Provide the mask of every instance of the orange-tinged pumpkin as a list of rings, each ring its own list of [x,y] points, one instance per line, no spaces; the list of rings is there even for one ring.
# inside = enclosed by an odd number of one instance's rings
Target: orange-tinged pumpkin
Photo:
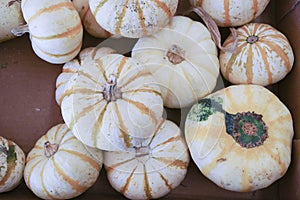
[[[158,125],[152,137],[142,142],[137,146],[127,151],[117,152],[104,152],[104,163],[108,179],[113,188],[114,188],[125,196],[130,199],[157,199],[167,194],[180,184],[186,176],[190,158],[185,141],[178,126],[172,122],[167,120],[162,120]]]
[[[78,196],[86,191],[94,184],[98,177],[103,164],[103,155],[102,151],[85,146],[75,137],[65,124],[58,124],[50,129],[47,133],[40,138],[32,149],[28,154],[24,171],[24,176],[25,182],[29,189],[38,197],[44,199],[69,199]]]
[[[203,8],[215,21],[219,26],[224,27],[240,26],[250,22],[256,18],[263,13],[268,4],[269,4],[270,0],[190,0],[190,3],[194,6],[199,6]]]
[[[234,85],[220,90],[202,99],[192,107],[187,116],[185,127],[185,135],[190,151],[192,158],[202,173],[217,185],[228,190],[243,192],[253,191],[267,187],[280,178],[285,174],[290,164],[291,158],[291,152],[293,133],[293,122],[291,114],[288,109],[274,94],[264,87],[257,85],[248,84],[244,85]]]
[[[21,148],[14,142],[10,140],[0,136],[0,193],[10,191],[17,187],[20,184],[23,177],[23,172],[25,164],[25,154]]]
[[[148,0],[144,1],[140,0],[129,0],[125,1],[113,0],[89,0],[89,3],[91,11],[95,17],[97,22],[106,30],[115,35],[117,35],[132,38],[138,38],[142,37],[146,35],[150,35],[159,30],[168,24],[170,20],[174,15],[177,9],[178,4],[178,0]]]
[[[256,84],[264,86],[273,84],[283,79],[292,69],[294,61],[294,57],[292,48],[287,38],[280,32],[270,25],[262,23],[249,23],[237,29],[238,42],[237,43],[236,52],[232,53],[227,51],[221,51],[219,56],[221,71],[222,75],[230,82],[236,84]],[[233,37],[231,34],[225,41],[223,45],[225,48],[233,44]]]
[[[67,62],[74,58],[79,52],[82,45],[83,29],[79,15],[70,0],[54,0],[50,1],[46,0],[23,0],[21,3],[22,13],[27,25],[22,27],[16,28],[14,31],[15,34],[20,35],[26,32],[29,32],[33,50],[41,59],[54,64],[59,64]]]

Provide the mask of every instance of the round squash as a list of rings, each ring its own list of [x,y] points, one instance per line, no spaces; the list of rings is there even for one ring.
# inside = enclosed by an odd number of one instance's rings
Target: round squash
[[[0,193],[7,192],[12,190],[15,188],[20,184],[23,177],[23,172],[25,164],[25,155],[22,149],[14,142],[10,140],[0,136]]]
[[[171,108],[180,108],[190,106],[202,97],[212,92],[215,87],[219,73],[219,61],[217,55],[217,50],[216,46],[212,40],[209,32],[205,26],[199,22],[191,20],[190,18],[182,16],[174,16],[169,25],[151,36],[140,38],[132,50],[132,57],[145,64],[147,68],[153,75],[159,83],[161,89],[164,102],[164,106]]]
[[[190,160],[186,144],[177,125],[170,121],[166,120],[162,120],[158,125],[152,137],[136,146],[132,149],[126,152],[104,152],[104,163],[108,179],[113,188],[125,196],[130,199],[154,199],[159,198],[169,193],[173,189],[179,185],[185,177],[187,172],[187,168]]]
[[[221,51],[219,55],[221,72],[225,79],[235,84],[256,84],[264,86],[273,84],[281,80],[291,71],[294,61],[294,57],[292,48],[287,38],[280,32],[270,25],[261,23],[250,23],[237,29],[238,44],[237,42],[236,52],[232,53],[227,51]],[[234,39],[231,34],[225,41],[223,45],[225,48],[232,45]]]
[[[97,59],[95,59],[82,65],[78,70],[76,80],[67,82],[66,91],[61,105],[62,115],[66,123],[80,141],[87,145],[105,150],[122,150],[133,146],[151,135],[158,121],[161,117],[163,112],[163,104],[159,87],[151,74],[141,65],[133,59],[119,54],[109,54]]]
[[[83,29],[79,15],[70,0],[51,0],[53,1],[43,0],[38,1],[32,0],[23,0],[21,6],[24,18],[28,25],[14,29],[15,35],[20,35],[26,32],[30,32],[30,37],[33,50],[40,58],[50,63],[59,64],[67,62],[74,58],[79,52],[82,45]]]
[[[113,0],[108,1],[106,0],[89,0],[90,9],[100,26],[112,34],[132,38],[139,38],[144,36],[153,34],[168,24],[170,20],[174,15],[177,9],[178,4],[178,0],[148,0],[144,1],[140,0],[129,0],[125,1]]]
[[[268,4],[269,4],[270,0],[242,0],[244,1],[238,0],[190,0],[190,3],[194,6],[202,7],[210,16],[214,19],[218,26],[225,27],[240,26],[252,21],[253,20],[263,13]]]
[[[21,2],[18,0],[0,0],[0,15],[1,19],[0,24],[0,42],[6,41],[12,39],[16,37],[11,31],[13,28],[20,26],[20,25],[25,24],[22,13],[21,8]]]
[[[242,192],[246,192],[253,191],[267,187],[280,178],[285,174],[289,166],[291,159],[291,150],[293,134],[294,134],[292,117],[286,106],[271,92],[262,86],[246,84],[247,85],[234,85],[220,90],[202,99],[192,107],[187,116],[185,127],[185,135],[192,158],[202,173],[217,185],[228,190]]]
[[[29,153],[26,160],[26,165],[24,171],[24,176],[25,182],[29,189],[38,197],[44,199],[68,199],[73,198],[83,193],[93,185],[97,179],[101,170],[103,161],[103,154],[100,150],[87,147],[80,142],[67,127],[65,124],[58,124],[50,129],[49,131],[38,140],[33,148]]]
[[[107,54],[114,53],[116,53],[116,51],[108,47],[102,47],[98,48],[94,47],[89,47],[84,49],[79,53],[78,59],[74,59],[64,64],[63,67],[61,74],[57,77],[56,84],[56,90],[55,95],[57,104],[60,106],[63,98],[64,98],[65,94],[65,87],[68,82],[68,81],[72,81],[76,80],[77,76],[77,73],[81,65],[85,65],[83,64],[90,61],[89,60],[101,58],[103,56]]]
[[[91,35],[97,38],[107,38],[111,36],[112,34],[102,28],[97,22],[93,14],[91,13],[89,5],[89,0],[72,0],[74,6],[78,12],[80,16],[82,23],[86,31]]]

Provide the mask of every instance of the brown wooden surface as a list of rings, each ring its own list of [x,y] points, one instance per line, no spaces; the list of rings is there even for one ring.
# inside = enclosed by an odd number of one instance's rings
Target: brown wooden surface
[[[44,62],[35,55],[31,48],[30,41],[28,35],[23,36],[0,44],[0,135],[5,137],[14,141],[27,153],[33,146],[37,139],[45,133],[48,129],[62,121],[60,109],[56,104],[54,96],[55,90],[55,81],[61,70],[62,65],[54,65]],[[232,192],[221,189],[203,176],[191,160],[187,176],[180,186],[167,195],[164,199],[207,199],[211,200],[216,199],[270,199],[274,200],[285,199],[292,200],[300,199],[300,177],[299,172],[300,168],[299,159],[300,149],[299,134],[297,130],[299,130],[300,109],[299,74],[299,60],[296,56],[296,60],[294,68],[287,78],[272,88],[286,104],[293,114],[296,135],[293,145],[293,159],[290,167],[287,173],[284,177],[267,188],[255,192],[243,193]],[[256,21],[265,22],[271,24],[287,35],[295,51],[295,56],[300,55],[300,41],[299,37],[300,29],[300,13],[298,1],[282,0],[272,1],[267,9]],[[101,174],[96,184],[85,193],[76,199],[125,199],[112,188],[111,188],[106,178],[104,169]],[[26,186],[23,182],[18,188],[8,193],[0,194],[0,199],[22,199],[26,200],[37,199]],[[187,109],[181,111],[168,109],[167,114],[168,118],[177,123],[182,125]],[[96,46],[101,42],[101,40],[85,35],[83,47]],[[189,6],[186,0],[182,0],[180,12]]]

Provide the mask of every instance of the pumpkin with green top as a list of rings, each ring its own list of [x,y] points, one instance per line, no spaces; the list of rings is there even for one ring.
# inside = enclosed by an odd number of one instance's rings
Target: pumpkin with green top
[[[25,155],[22,149],[14,142],[10,140],[0,136],[0,193],[5,192],[11,191],[19,185],[21,181],[23,176],[23,172],[25,164]]]
[[[286,106],[270,91],[262,86],[249,84],[247,85],[234,85],[220,90],[205,97],[192,107],[187,116],[185,127],[185,135],[192,158],[202,173],[217,185],[225,189],[233,191],[244,192],[254,191],[263,188],[267,187],[283,176],[286,172],[291,160],[291,151],[292,139],[294,134],[292,117]]]

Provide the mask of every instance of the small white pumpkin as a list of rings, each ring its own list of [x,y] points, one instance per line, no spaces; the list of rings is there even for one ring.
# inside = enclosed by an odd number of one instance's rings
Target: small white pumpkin
[[[24,171],[24,176],[25,182],[29,189],[38,197],[44,199],[68,199],[73,198],[83,193],[91,187],[97,181],[103,162],[103,155],[102,151],[85,146],[75,137],[65,124],[58,124],[50,129],[49,131],[38,140],[33,148],[29,153],[26,160],[26,165]]]
[[[132,38],[139,38],[146,35],[150,35],[159,30],[168,24],[170,20],[174,15],[177,9],[178,4],[178,0],[130,0],[126,1],[112,0],[89,0],[89,3],[91,11],[95,17],[97,22],[106,30],[115,35],[117,35]]]
[[[0,193],[10,191],[17,187],[20,184],[23,177],[23,172],[25,164],[25,154],[21,148],[14,142],[10,140],[0,136]]]
[[[28,25],[14,29],[14,34],[19,35],[29,32],[33,50],[40,58],[50,63],[59,64],[67,62],[74,58],[79,52],[82,45],[83,29],[79,15],[70,0],[38,0],[40,1],[32,0],[22,0],[21,6],[24,18]]]
[[[207,28],[201,23],[184,16],[175,16],[168,25],[158,32],[150,36],[141,38],[138,41],[135,45],[132,51],[132,57],[142,62],[153,75],[159,83],[161,89],[164,102],[164,106],[172,108],[180,108],[189,106],[202,97],[210,93],[215,88],[219,74],[219,61],[217,55],[217,49]]]
[[[238,26],[243,25],[253,20],[263,13],[270,1],[271,0],[190,0],[190,3],[194,6],[198,6],[203,8],[215,21],[219,26],[223,27],[227,27]]]
[[[156,81],[150,73],[140,64],[134,59],[118,54],[109,54],[100,58],[91,60],[83,64],[78,70],[76,80],[67,82],[66,91],[61,104],[62,115],[66,124],[73,132],[77,138],[87,145],[105,150],[122,150],[133,146],[151,135],[163,113],[163,104],[159,87]]]
[[[1,16],[0,25],[0,42],[1,42],[17,37],[10,31],[14,28],[21,25],[25,24],[22,13],[21,8],[21,4],[20,0],[0,0],[0,18]]]
[[[190,159],[185,141],[178,126],[172,122],[167,120],[162,120],[158,125],[152,137],[142,142],[137,146],[127,152],[104,152],[104,163],[108,179],[113,188],[114,188],[125,196],[130,199],[154,199],[159,198],[167,194],[182,182],[186,175]]]
[[[80,67],[91,60],[100,58],[105,55],[113,53],[116,53],[116,51],[108,47],[99,47],[101,48],[93,47],[88,47],[90,48],[86,48],[81,51],[78,57],[78,59],[74,59],[64,64],[63,67],[61,74],[57,77],[56,84],[56,90],[55,95],[57,104],[60,105],[65,94],[65,87],[68,82],[68,81],[72,81],[76,80],[77,74],[78,71]]]

